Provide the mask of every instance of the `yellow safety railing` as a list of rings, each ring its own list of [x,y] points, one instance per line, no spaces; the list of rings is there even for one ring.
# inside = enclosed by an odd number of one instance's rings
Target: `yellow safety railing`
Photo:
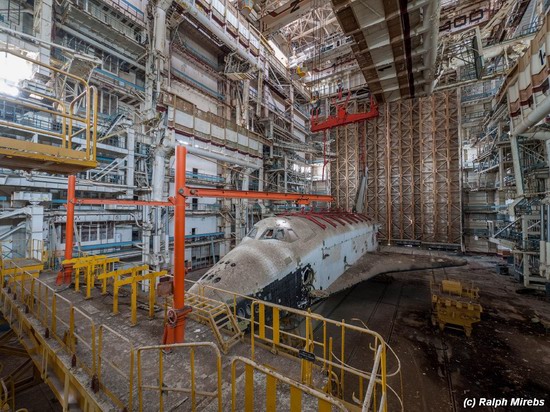
[[[74,90],[83,90],[76,96],[72,97],[63,92],[61,96],[45,95],[34,89],[32,93],[38,97],[54,103],[54,109],[50,109],[30,101],[4,95],[1,100],[32,112],[43,113],[53,117],[52,126],[54,121],[60,125],[59,130],[47,129],[10,120],[0,120],[0,125],[21,131],[34,133],[60,139],[60,149],[66,151],[58,152],[52,151],[35,153],[45,161],[56,154],[68,157],[74,157],[85,162],[96,162],[97,123],[98,115],[98,90],[84,79],[68,72],[31,58],[7,47],[1,47],[0,52],[9,54],[37,66],[41,66],[52,72],[63,84],[67,81],[75,83],[70,87]],[[21,151],[30,150],[29,141],[21,142],[15,139],[3,138],[0,149],[5,148],[9,150]],[[75,137],[81,137],[85,143],[84,151],[73,150],[72,142]],[[77,109],[80,104],[84,109],[84,115],[79,115]],[[38,144],[45,149],[52,144]],[[57,159],[57,163],[62,163],[64,159]],[[88,164],[88,168],[95,165]]]
[[[303,410],[325,412],[337,410],[344,411],[349,410],[339,400],[325,393],[293,380],[277,372],[248,359],[238,356],[233,359],[231,364],[232,378],[232,411],[240,411],[251,412],[259,410],[264,411],[287,410],[294,412],[298,412]],[[238,391],[237,368],[239,363],[244,364],[244,391]],[[255,374],[265,375],[265,385],[263,379],[258,379]],[[283,386],[288,392],[289,396],[280,396],[285,393]],[[282,399],[288,399],[284,405]],[[305,406],[306,398],[310,398]],[[237,392],[241,393],[240,400]]]
[[[250,308],[255,299],[245,295],[239,294],[239,293],[218,288],[211,285],[206,285],[187,279],[184,281],[191,286],[197,284],[198,286],[198,295],[219,301],[225,303],[230,307],[234,317],[245,329],[250,321]],[[244,308],[244,311],[239,311],[239,308]]]
[[[93,255],[80,257],[61,261],[63,266],[71,266],[73,271],[75,287],[75,291],[80,292],[80,280],[82,274],[86,284],[86,299],[90,299],[92,288],[94,287],[96,279],[102,280],[102,294],[107,294],[107,278],[104,277],[100,279],[99,277],[114,270],[114,264],[119,262],[120,258],[105,256],[107,255]]]
[[[387,349],[385,341],[378,333],[365,328],[326,318],[314,313],[261,301],[253,301],[251,309],[250,331],[251,343],[251,358],[255,360],[255,347],[257,343],[267,345],[271,350],[297,357],[301,363],[301,381],[307,385],[312,385],[314,368],[326,372],[329,378],[324,389],[350,403],[365,402],[365,383],[373,389],[366,396],[374,398],[372,402],[376,407],[379,394],[380,411],[387,411]],[[360,341],[369,349],[361,352],[360,365],[352,366],[350,360],[354,345],[346,345],[346,339],[352,334],[355,342]],[[291,316],[298,326],[293,325],[287,331],[281,327],[282,313],[286,319]],[[363,369],[365,364],[373,365],[373,369]],[[348,391],[346,385],[350,385],[356,390]]]
[[[119,314],[119,293],[121,288],[125,286],[130,286],[131,290],[131,321],[132,325],[137,325],[138,285],[148,281],[148,296],[149,318],[154,318],[156,301],[156,279],[166,275],[168,271],[151,271],[148,265],[144,265],[136,266],[114,270],[114,265],[120,261],[119,258],[111,257],[103,255],[92,255],[63,260],[62,265],[71,267],[73,272],[74,277],[75,291],[80,291],[81,276],[84,276],[86,285],[86,299],[92,299],[92,289],[95,285],[95,281],[101,281],[102,294],[106,296],[108,284],[111,284],[113,292],[113,314]]]
[[[137,308],[138,284],[143,282],[148,281],[148,296],[149,318],[154,318],[156,299],[156,279],[166,275],[167,271],[161,271],[155,272],[150,270],[148,265],[134,266],[136,267],[125,268],[103,273],[97,276],[97,279],[103,281],[103,287],[106,293],[106,280],[112,280],[113,292],[113,314],[119,314],[119,292],[120,288],[127,285],[131,285],[131,321],[132,325],[137,325]]]
[[[85,374],[93,392],[101,392],[121,409],[132,410],[134,358],[134,349],[130,341],[105,325],[96,325],[94,321],[51,287],[24,270],[17,276],[6,276],[0,289],[0,309],[12,328],[20,338],[27,337],[30,342],[35,340],[26,317],[32,316],[42,328],[42,334],[46,341],[53,340],[58,344],[55,350],[56,356],[66,355],[71,367]],[[43,380],[49,377],[48,364],[52,361],[49,354],[43,353],[41,372]],[[108,355],[103,349],[106,347],[118,349],[115,351],[109,350]],[[126,388],[121,382],[128,381]],[[64,396],[68,400],[68,392]]]
[[[196,411],[200,398],[217,399],[218,411],[222,412],[222,375],[221,354],[217,346],[211,342],[195,342],[189,343],[141,347],[137,349],[137,381],[139,405],[139,412],[144,411],[144,406],[154,404],[157,411],[162,412],[166,410],[177,410],[188,399],[172,398],[168,405],[167,399],[170,394],[189,394],[191,398],[191,410]],[[201,376],[205,373],[211,376],[217,374],[216,387],[212,388],[200,386],[205,384],[204,380],[197,379],[198,372],[197,368],[199,364],[205,368],[212,364],[212,357],[214,357],[214,364],[207,371],[201,370]],[[155,384],[147,384],[144,377],[145,371],[153,371],[157,369]],[[196,358],[202,351],[204,361],[208,358],[208,362],[197,362]],[[152,392],[159,398],[146,398],[148,392]],[[152,353],[158,355],[146,358],[145,353]],[[183,352],[188,352],[188,357],[180,356]],[[188,367],[190,374],[184,373]],[[210,349],[204,352],[203,349]]]
[[[135,349],[130,341],[105,325],[96,325],[94,321],[44,282],[25,272],[17,277],[9,276],[0,291],[0,304],[5,317],[19,336],[32,336],[31,325],[26,318],[31,315],[43,327],[40,335],[57,343],[56,355],[67,355],[72,366],[84,372],[89,379],[93,392],[100,392],[118,408],[130,410],[136,407],[136,389],[140,412],[153,396],[162,410],[177,406],[182,393],[190,394],[190,402],[194,411],[205,398],[215,399],[221,411],[221,353],[213,342],[188,344],[151,346]],[[252,360],[243,362],[270,378],[265,401],[273,402],[273,390],[279,382],[289,383],[294,406],[300,397],[314,395],[321,400],[317,408],[324,410],[329,405],[342,405],[349,409],[361,407],[365,410],[387,411],[389,391],[397,396],[386,380],[397,373],[387,373],[387,353],[388,347],[380,335],[366,328],[324,318],[317,314],[248,298],[219,289],[230,302],[234,298],[233,310],[236,318],[248,324]],[[254,361],[259,346],[300,362],[300,374],[293,380],[279,379],[278,373],[267,368],[257,368]],[[250,318],[246,319],[236,312],[243,303],[250,306]],[[353,345],[345,345],[352,335],[355,343],[361,342],[360,356]],[[217,377],[217,384],[214,388],[211,381],[197,378],[204,375]],[[248,396],[255,391],[247,385],[245,391],[251,391]],[[137,363],[137,385],[134,379]],[[249,379],[252,372],[248,371],[245,378]],[[291,327],[288,323],[288,318],[293,319]],[[49,356],[43,356],[47,365]],[[144,356],[150,353],[157,356]]]
[[[25,304],[25,310],[34,315],[48,331],[49,337],[57,340],[71,358],[72,365],[80,367],[91,376],[96,375],[96,326],[94,321],[86,314],[76,307],[66,298],[58,294],[51,288],[30,274],[23,272],[19,281],[14,283],[15,291],[18,299]]]
[[[377,333],[364,327],[330,319],[314,313],[253,299],[247,296],[208,285],[199,284],[198,294],[214,298],[227,303],[231,308],[235,317],[244,328],[250,328],[251,357],[254,361],[256,346],[259,344],[280,355],[293,357],[301,362],[301,382],[307,385],[313,385],[313,371],[319,371],[327,374],[328,378],[323,390],[343,400],[349,405],[364,404],[367,396],[371,398],[370,402],[382,411],[387,411],[388,389],[401,402],[399,395],[387,383],[388,377],[397,375],[400,371],[399,367],[389,375],[387,371],[387,354],[388,348],[383,338]],[[359,340],[369,348],[359,359],[353,360],[353,345],[345,345],[352,335],[354,341]],[[370,392],[365,392],[369,386],[373,386]],[[237,309],[245,307],[244,312]],[[378,367],[373,373],[374,366]]]

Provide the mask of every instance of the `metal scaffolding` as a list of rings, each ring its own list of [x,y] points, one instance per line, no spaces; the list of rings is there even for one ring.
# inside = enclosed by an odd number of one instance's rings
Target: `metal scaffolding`
[[[416,99],[396,102],[382,106],[380,116],[361,125],[360,130],[365,135],[366,146],[361,148],[365,152],[367,180],[366,202],[366,213],[381,224],[380,236],[390,243],[397,241],[414,241],[460,245],[461,241],[461,205],[459,161],[458,114],[457,92],[447,91],[436,94],[429,98]]]
[[[358,123],[332,129],[331,136],[333,139],[332,146],[332,150],[336,155],[331,168],[331,192],[335,199],[335,206],[350,211],[354,209],[360,177],[359,176],[359,158]]]

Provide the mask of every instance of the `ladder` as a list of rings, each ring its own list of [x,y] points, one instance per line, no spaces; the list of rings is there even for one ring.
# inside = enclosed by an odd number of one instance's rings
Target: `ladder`
[[[239,341],[243,334],[237,323],[234,315],[227,304],[195,294],[186,293],[186,305],[192,307],[192,311],[188,316],[203,324],[209,324],[217,340],[221,350],[226,355],[228,350]]]

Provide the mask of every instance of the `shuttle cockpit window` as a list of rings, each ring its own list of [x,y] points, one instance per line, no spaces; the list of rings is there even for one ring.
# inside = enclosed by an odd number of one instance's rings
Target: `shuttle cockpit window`
[[[274,239],[274,236],[275,230],[271,228],[268,228],[263,234],[260,239]]]
[[[291,243],[299,239],[298,237],[292,229],[279,229],[268,228],[259,239],[266,240],[276,240],[283,241]]]
[[[288,229],[287,232],[287,241],[289,242],[293,242],[299,239],[297,235],[292,229]]]
[[[285,234],[283,229],[280,229],[276,230],[274,235],[274,239],[284,241],[285,239]]]
[[[247,237],[254,239],[256,238],[257,232],[258,231],[256,227],[253,227],[246,236]]]

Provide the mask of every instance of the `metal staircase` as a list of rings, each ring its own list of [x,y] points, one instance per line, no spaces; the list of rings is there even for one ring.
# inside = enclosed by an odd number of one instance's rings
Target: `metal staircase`
[[[235,317],[228,305],[199,295],[188,293],[186,295],[186,305],[192,307],[192,312],[188,315],[200,323],[209,324],[223,353],[227,353],[229,349],[239,341],[243,334],[238,325]]]

